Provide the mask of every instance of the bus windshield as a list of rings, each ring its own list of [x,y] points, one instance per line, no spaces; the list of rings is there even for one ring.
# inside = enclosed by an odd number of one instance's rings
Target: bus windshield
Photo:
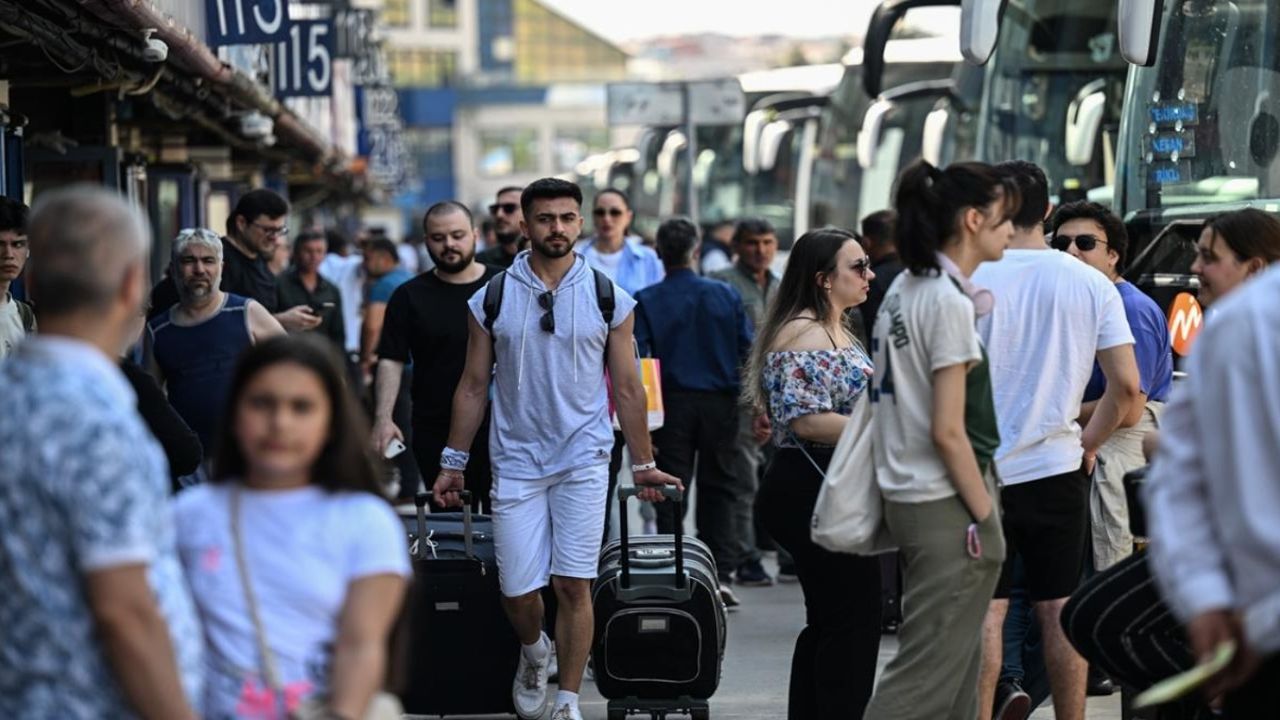
[[[1102,126],[1107,141],[1113,141],[1121,106],[1126,66],[1118,47],[1115,16],[1116,0],[1012,0],[1008,3],[984,92],[979,129],[979,157],[995,162],[1011,159],[1031,160],[1043,168],[1055,194],[1067,183],[1085,190],[1110,183],[1111,168],[1104,151],[1094,150],[1092,163],[1084,167],[1072,166],[1067,159],[1065,131],[1074,101],[1099,90],[1107,96]]]
[[[1123,174],[1122,208],[1126,213],[1179,206],[1230,203],[1280,197],[1280,21],[1280,0],[1186,0],[1167,3],[1161,26],[1157,60],[1152,67],[1134,68],[1128,90],[1120,166]]]

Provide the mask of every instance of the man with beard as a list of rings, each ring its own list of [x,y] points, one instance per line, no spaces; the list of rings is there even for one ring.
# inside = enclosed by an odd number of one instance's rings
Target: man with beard
[[[493,407],[489,441],[493,470],[492,509],[495,548],[504,608],[522,644],[512,697],[520,718],[540,718],[545,714],[550,641],[544,632],[543,587],[552,586],[559,602],[555,630],[559,660],[559,690],[550,720],[582,720],[578,699],[594,628],[591,585],[596,573],[604,523],[610,454],[613,444],[604,371],[609,370],[618,415],[633,461],[633,477],[643,500],[661,500],[658,485],[680,485],[679,480],[657,469],[646,423],[646,399],[635,361],[633,334],[635,300],[615,284],[599,277],[573,248],[583,226],[581,190],[573,183],[549,177],[533,183],[522,192],[523,231],[531,243],[531,252],[521,252],[510,268],[469,299],[467,357],[453,402],[448,443],[440,455],[434,495],[446,505],[459,506],[475,438],[484,421],[492,386]]]
[[[430,207],[423,219],[425,243],[436,268],[403,284],[393,292],[386,309],[382,333],[378,347],[375,423],[372,434],[375,450],[381,454],[393,439],[406,442],[405,435],[392,418],[406,365],[412,363],[412,416],[410,434],[413,453],[420,468],[435,467],[449,435],[451,402],[464,368],[467,350],[467,301],[499,271],[477,262],[475,229],[471,212],[459,202],[445,201]],[[478,509],[489,506],[490,469],[486,418],[470,448],[471,458],[465,477]],[[401,497],[412,498],[417,488],[401,486]]]
[[[301,304],[286,308],[277,307],[277,281],[269,262],[278,249],[280,239],[287,238],[288,228],[286,224],[289,207],[288,202],[278,194],[268,189],[258,189],[242,194],[227,221],[227,236],[221,239],[223,256],[220,289],[258,302],[271,312],[280,324],[292,332],[315,329],[323,319],[308,306]],[[150,319],[159,316],[180,301],[170,278],[165,278],[152,289]]]
[[[477,255],[477,262],[500,269],[505,269],[510,267],[519,251],[522,237],[521,224],[524,220],[520,202],[521,193],[524,188],[512,186],[501,189],[497,194],[495,203],[488,207],[493,221],[494,233],[498,244],[483,251]]]
[[[223,242],[215,232],[205,229],[188,229],[181,232],[173,242],[170,275],[180,298],[177,304],[149,320],[147,326],[157,364],[171,405],[199,437],[203,447],[212,449],[215,432],[225,404],[234,368],[241,352],[251,345],[285,332],[280,323],[258,302],[220,289],[223,261]]]

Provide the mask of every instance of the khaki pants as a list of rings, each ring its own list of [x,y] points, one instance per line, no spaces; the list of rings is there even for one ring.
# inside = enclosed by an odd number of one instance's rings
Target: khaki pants
[[[1005,558],[1005,547],[999,513],[1000,504],[992,474],[986,478],[996,509],[979,527],[983,556],[974,560],[966,551],[966,530],[972,519],[958,496],[925,503],[885,502],[886,523],[899,547],[904,567],[903,621],[899,633],[899,651],[886,667],[864,717],[879,720],[974,720],[978,715],[978,682],[982,652],[982,624]]]
[[[1134,540],[1130,527],[1129,513],[1123,481],[1124,475],[1146,464],[1142,449],[1143,438],[1149,432],[1157,429],[1164,406],[1163,402],[1148,402],[1141,418],[1134,427],[1118,429],[1099,450],[1097,464],[1090,493],[1091,538],[1094,567],[1098,572],[1109,568],[1132,553]]]

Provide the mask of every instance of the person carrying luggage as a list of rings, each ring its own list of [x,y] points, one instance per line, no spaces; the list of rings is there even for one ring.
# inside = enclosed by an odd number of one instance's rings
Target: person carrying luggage
[[[633,344],[633,297],[592,270],[573,248],[582,228],[581,190],[573,183],[548,177],[531,184],[522,192],[523,230],[532,247],[470,300],[468,357],[454,401],[448,444],[442,453],[434,493],[438,503],[458,506],[471,445],[485,414],[492,380],[493,392],[490,450],[494,476],[491,493],[495,547],[505,608],[523,646],[512,696],[520,718],[540,718],[545,712],[550,639],[543,633],[544,611],[540,590],[551,583],[559,603],[556,631],[560,690],[554,705],[553,720],[582,720],[577,701],[594,630],[590,583],[595,578],[602,539],[610,454],[613,443],[604,370],[610,374],[618,416],[633,460],[633,473],[637,486],[681,485],[677,479],[657,470],[647,429],[645,392],[637,372]],[[657,487],[644,487],[641,499],[656,501],[662,497]]]

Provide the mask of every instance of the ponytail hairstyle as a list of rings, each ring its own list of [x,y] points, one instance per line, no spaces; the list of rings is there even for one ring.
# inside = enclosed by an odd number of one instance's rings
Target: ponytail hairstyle
[[[983,211],[994,202],[1001,201],[1001,221],[1013,219],[1019,209],[1020,197],[1016,183],[1006,174],[987,164],[978,162],[959,162],[940,169],[923,160],[918,160],[900,174],[894,201],[898,214],[895,236],[900,257],[906,269],[917,275],[937,274],[940,270],[936,256],[955,236],[962,212],[971,207]]]
[[[786,268],[775,295],[767,307],[753,344],[743,383],[743,402],[754,409],[767,407],[767,399],[763,394],[763,375],[766,358],[784,325],[803,313],[810,312],[820,321],[826,319],[834,310],[827,293],[822,290],[817,279],[819,275],[828,276],[836,270],[837,254],[847,243],[860,241],[856,234],[839,228],[828,227],[806,233],[796,241],[788,258]]]

